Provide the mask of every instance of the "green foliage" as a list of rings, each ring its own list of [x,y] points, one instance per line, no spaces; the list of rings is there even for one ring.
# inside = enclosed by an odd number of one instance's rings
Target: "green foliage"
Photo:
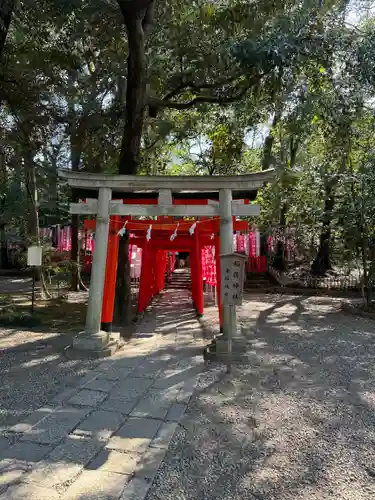
[[[361,261],[361,268],[371,275],[374,204],[373,199],[374,145],[375,22],[371,17],[354,28],[345,23],[345,1],[334,0],[323,3],[267,0],[261,3],[238,0],[219,2],[204,0],[156,1],[155,23],[146,47],[148,94],[168,104],[146,116],[141,143],[141,174],[204,175],[233,174],[256,171],[267,164],[276,169],[276,181],[259,192],[258,199],[263,211],[259,223],[267,232],[282,227],[292,231],[307,260],[312,260],[318,252],[324,220],[329,221],[330,241],[334,263]],[[0,113],[2,156],[0,195],[0,224],[20,228],[22,238],[28,233],[32,213],[25,179],[31,170],[35,175],[38,197],[38,214],[48,223],[69,220],[66,210],[70,192],[56,180],[58,167],[71,167],[96,172],[117,173],[125,109],[128,43],[117,2],[96,0],[42,1],[38,3],[21,2],[12,23],[2,64],[0,96],[3,103]],[[333,208],[326,209],[327,192],[332,194]]]
[[[34,315],[29,312],[22,310],[15,306],[8,306],[5,308],[0,310],[0,325],[4,327],[12,327],[31,328],[36,327],[41,325],[41,321],[40,318]]]

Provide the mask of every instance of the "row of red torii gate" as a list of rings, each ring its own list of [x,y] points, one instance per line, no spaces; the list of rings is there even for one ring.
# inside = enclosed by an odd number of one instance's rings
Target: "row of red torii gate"
[[[112,325],[118,257],[119,239],[126,230],[129,234],[129,245],[142,250],[137,313],[142,313],[147,307],[155,296],[159,294],[165,287],[165,277],[174,264],[175,254],[179,252],[189,253],[191,276],[191,291],[193,305],[198,315],[202,316],[204,312],[204,282],[205,278],[203,252],[210,248],[215,261],[208,263],[214,275],[214,283],[216,287],[217,301],[221,328],[222,324],[220,261],[220,217],[213,218],[201,217],[177,220],[169,216],[160,216],[153,220],[134,220],[130,217],[113,216],[111,219],[108,240],[105,281],[104,289],[101,321],[103,330],[110,331]],[[249,223],[245,220],[239,220],[233,217],[233,229],[237,235],[243,235],[249,231]],[[84,228],[90,231],[95,231],[96,224],[95,220],[84,220]],[[136,204],[145,204],[145,199],[136,199]],[[207,200],[199,200],[199,204],[209,204]],[[198,200],[190,200],[196,204]]]

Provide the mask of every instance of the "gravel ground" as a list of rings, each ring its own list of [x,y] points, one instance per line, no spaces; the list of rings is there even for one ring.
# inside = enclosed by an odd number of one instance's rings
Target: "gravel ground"
[[[67,361],[59,354],[50,349],[9,352],[0,351],[0,368],[1,378],[0,401],[0,436],[6,433],[9,427],[20,421],[33,411],[44,405],[57,394],[69,386],[73,386],[79,376],[84,375],[89,369],[94,367],[99,362],[81,361]],[[31,336],[33,332],[25,332]]]
[[[238,364],[231,376],[226,375],[222,367],[209,366],[200,383],[200,390],[192,402],[187,416],[176,434],[146,500],[288,500],[315,499],[369,500],[375,498],[375,382],[374,378],[375,336],[375,322],[339,312],[339,299],[264,295],[245,302],[239,312],[240,319],[253,327],[248,337],[247,363]],[[215,322],[217,315],[213,309],[207,309],[205,320]]]
[[[70,337],[62,332],[62,335],[52,334],[44,331],[3,328],[0,327],[0,369],[1,377],[0,400],[0,436],[6,434],[8,428],[16,423],[33,411],[44,405],[58,393],[76,382],[79,376],[83,375],[91,368],[96,365],[99,361],[68,361],[60,354],[63,347],[70,343]],[[71,294],[70,299],[75,302],[87,300],[87,294],[81,293],[79,294]],[[16,291],[20,291],[19,287]]]

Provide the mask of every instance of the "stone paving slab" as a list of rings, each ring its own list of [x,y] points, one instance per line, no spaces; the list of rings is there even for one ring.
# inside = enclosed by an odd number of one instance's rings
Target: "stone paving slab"
[[[26,461],[8,458],[0,460],[0,493],[2,489],[19,481],[30,468],[29,464]]]
[[[60,500],[60,494],[56,490],[38,486],[39,485],[20,484],[9,487],[6,492],[0,495],[0,500]]]
[[[160,362],[154,361],[156,362],[147,362],[137,367],[132,373],[132,377],[150,379],[154,379],[158,377],[162,370],[166,368],[168,362]]]
[[[2,452],[11,446],[11,441],[8,437],[4,436],[0,436],[0,453]]]
[[[73,434],[78,435],[84,435],[97,438],[98,439],[107,439],[126,421],[126,417],[120,413],[111,411],[98,410],[89,415],[84,421],[80,423],[78,427],[75,429]]]
[[[81,378],[78,383],[78,387],[81,388],[85,387],[86,385],[95,379],[98,375],[95,371],[91,370],[82,377]]]
[[[149,400],[159,404],[162,404],[169,407],[171,405],[176,402],[178,402],[178,398],[180,393],[181,387],[168,387],[164,389],[159,389],[152,386],[148,391],[144,397],[149,399]]]
[[[126,474],[130,475],[133,474],[140,459],[140,455],[138,454],[124,452],[120,452],[115,450],[109,450],[105,449],[100,452],[88,465],[86,468],[92,470],[112,472],[120,474]]]
[[[187,408],[187,404],[181,403],[174,403],[169,409],[169,410],[166,416],[165,420],[168,421],[180,422],[183,417],[185,413]]]
[[[177,428],[178,424],[175,422],[166,422],[161,425],[155,437],[152,441],[150,445],[151,447],[155,447],[159,448],[168,449],[170,443]]]
[[[116,412],[120,413],[124,415],[129,415],[132,411],[138,402],[139,398],[134,399],[129,401],[130,400],[126,400],[119,398],[112,398],[110,397],[102,403],[98,409],[100,410]]]
[[[161,448],[153,447],[149,447],[146,451],[141,457],[139,461],[135,472],[136,476],[149,479],[151,481],[152,481],[165,455],[165,449]]]
[[[111,365],[113,366],[108,366],[108,367],[99,371],[98,367],[96,375],[100,378],[106,379],[114,381],[124,380],[127,376],[131,374],[134,368],[126,368],[115,365]]]
[[[99,403],[103,402],[106,397],[107,397],[107,393],[101,391],[95,390],[89,390],[85,388],[81,390],[75,395],[67,401],[67,404],[81,406],[96,407]]]
[[[168,413],[171,405],[161,400],[158,401],[154,399],[149,397],[145,397],[140,400],[133,410],[130,415],[131,417],[150,418],[155,419],[164,420]]]
[[[16,424],[10,428],[10,431],[14,433],[24,433],[30,431],[37,423],[42,421],[46,417],[51,415],[55,412],[57,407],[52,405],[50,406],[46,406],[38,409],[33,412],[26,418],[23,421]]]
[[[143,500],[146,496],[150,488],[152,483],[147,479],[134,477],[130,482],[125,488],[119,500]]]
[[[78,478],[68,489],[64,495],[62,495],[61,500],[76,500],[80,499],[89,500],[118,500],[124,489],[125,485],[129,482],[130,476],[104,471],[97,471],[85,470]]]
[[[73,430],[77,426],[79,422],[83,420],[90,410],[88,409],[79,409],[72,407],[59,407],[49,414],[34,426],[24,432],[21,438],[22,441],[30,441],[42,444],[57,444]]]
[[[181,385],[179,392],[176,398],[176,401],[180,403],[184,403],[189,404],[191,398],[194,392],[196,385],[196,378],[189,380]]]
[[[24,461],[27,463],[32,463],[37,462],[49,453],[53,449],[51,445],[45,445],[29,442],[17,442],[12,446],[7,449],[1,457],[1,459],[14,459]]]
[[[52,404],[62,405],[66,404],[69,399],[73,396],[77,394],[78,390],[77,387],[67,387],[66,389],[56,395],[51,401]]]
[[[141,355],[135,351],[133,357],[129,351],[128,350],[127,355],[115,358],[114,359],[114,365],[111,365],[112,367],[115,366],[122,369],[127,370],[133,370],[139,366],[144,362],[145,358],[144,354]]]
[[[23,476],[23,481],[36,483],[43,487],[52,488],[60,487],[65,483],[76,477],[87,463],[104,447],[105,442],[78,436],[69,436],[62,444],[55,448],[49,456],[36,464],[27,475]]]
[[[158,430],[161,425],[161,421],[147,418],[129,418],[127,421],[116,433],[109,441],[106,447],[108,449],[124,450],[125,451],[141,453],[147,449]]]
[[[117,381],[104,378],[100,376],[98,376],[92,380],[87,384],[84,387],[85,390],[99,391],[103,392],[108,393],[116,386],[117,382]]]
[[[196,385],[197,375],[203,368],[203,358],[199,362],[195,352],[190,347],[195,345],[185,332],[178,333],[176,326],[182,319],[169,307],[170,296],[168,292],[161,295],[151,313],[147,329],[153,332],[151,338],[133,339],[110,359],[103,361],[83,377],[75,387],[68,386],[51,401],[50,405],[33,412],[29,417],[11,429],[12,440],[17,442],[12,446],[11,440],[3,438],[0,443],[0,499],[55,500],[143,500],[163,459]],[[191,298],[183,296],[176,301],[178,308]],[[166,315],[155,321],[159,308],[167,310]],[[168,321],[163,337],[154,333],[157,328],[160,332]],[[187,311],[185,321],[192,317],[192,311]]]
[[[116,398],[120,398],[124,400],[132,400],[141,396],[146,392],[153,383],[153,380],[137,378],[133,378],[129,375],[120,385],[115,388],[109,393],[109,397]]]

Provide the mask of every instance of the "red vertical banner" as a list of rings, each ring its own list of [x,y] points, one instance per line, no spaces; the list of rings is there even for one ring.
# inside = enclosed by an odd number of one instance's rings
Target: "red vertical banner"
[[[210,247],[205,247],[206,249],[207,276],[206,283],[212,286],[217,286],[216,273],[215,251],[215,246],[208,246]]]
[[[61,249],[64,253],[67,249],[67,234],[65,226],[62,230],[62,247]]]
[[[218,236],[216,236],[215,243],[215,252],[216,274],[216,279],[217,283],[216,287],[217,293],[217,300],[219,313],[220,331],[222,331],[223,325],[222,303],[221,294],[221,284],[220,251],[220,240]]]
[[[238,252],[243,253],[245,253],[245,238],[244,234],[240,234],[238,237]]]
[[[207,284],[208,283],[209,275],[209,263],[208,258],[209,248],[206,246],[201,249],[202,261],[202,277],[203,281]]]

